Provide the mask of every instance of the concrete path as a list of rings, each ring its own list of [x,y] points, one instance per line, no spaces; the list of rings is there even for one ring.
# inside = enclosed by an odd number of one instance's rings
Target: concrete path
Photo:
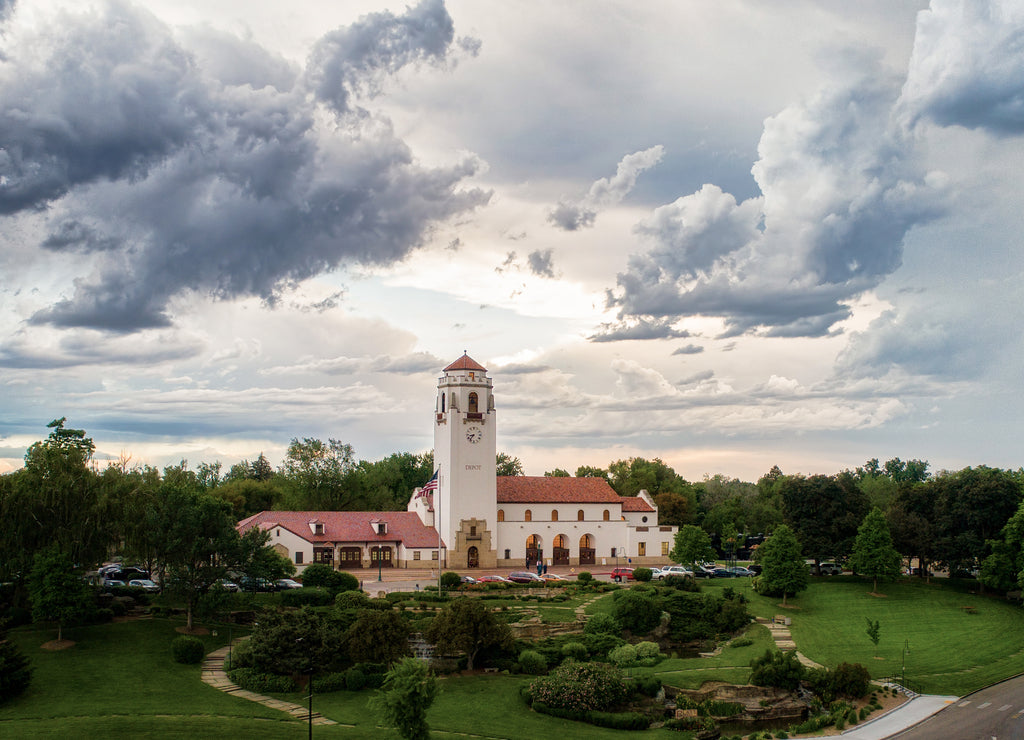
[[[306,722],[310,721],[310,714],[307,707],[292,703],[275,699],[245,690],[231,682],[224,670],[224,665],[230,649],[229,645],[207,654],[202,667],[202,681],[212,687],[238,697],[259,703],[269,708],[289,713],[296,719]],[[335,721],[326,718],[314,711],[312,715],[312,725],[336,725]],[[233,645],[243,640],[248,638],[239,638],[233,641]]]
[[[905,703],[883,714],[868,720],[855,727],[841,733],[842,737],[858,740],[884,740],[930,717],[959,699],[953,696],[917,695]]]
[[[771,620],[758,617],[756,621],[768,628],[776,645],[780,650],[785,651],[795,650],[797,657],[801,664],[809,668],[821,668],[822,665],[806,657],[796,649],[796,644],[791,635],[789,627],[782,621],[775,619]]]

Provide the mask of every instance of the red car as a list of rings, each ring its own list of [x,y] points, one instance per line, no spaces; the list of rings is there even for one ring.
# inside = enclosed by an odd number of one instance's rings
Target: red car
[[[485,575],[477,578],[477,582],[482,583],[510,583],[510,581],[502,576],[498,575]]]
[[[618,582],[622,582],[622,580],[634,580],[634,568],[614,568],[610,575],[613,581]]]

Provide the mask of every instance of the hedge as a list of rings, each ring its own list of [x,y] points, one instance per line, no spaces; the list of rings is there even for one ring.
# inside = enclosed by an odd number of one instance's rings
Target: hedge
[[[205,653],[205,648],[203,642],[195,636],[181,635],[172,640],[172,653],[175,661],[184,664],[197,664],[203,661]]]
[[[232,682],[246,690],[258,693],[290,693],[298,690],[298,686],[290,677],[260,672],[253,668],[244,667],[230,671],[228,675]]]

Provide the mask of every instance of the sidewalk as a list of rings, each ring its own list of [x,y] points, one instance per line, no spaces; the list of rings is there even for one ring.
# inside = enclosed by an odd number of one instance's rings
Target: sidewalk
[[[856,727],[841,733],[842,737],[858,740],[883,740],[924,720],[959,699],[954,696],[918,695],[905,703],[884,714],[868,720]]]

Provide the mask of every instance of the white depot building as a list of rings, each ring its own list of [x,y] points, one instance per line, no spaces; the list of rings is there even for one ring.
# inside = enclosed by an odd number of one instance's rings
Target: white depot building
[[[431,568],[467,569],[521,568],[541,561],[550,566],[647,565],[667,562],[677,527],[659,525],[656,505],[644,490],[636,497],[620,497],[603,478],[496,476],[497,418],[492,383],[485,368],[465,354],[443,370],[439,379],[433,419],[436,480],[414,492],[406,512],[305,512],[263,511],[238,523],[240,532],[256,525],[271,532],[271,544],[300,567],[315,561],[343,569],[390,567]]]

